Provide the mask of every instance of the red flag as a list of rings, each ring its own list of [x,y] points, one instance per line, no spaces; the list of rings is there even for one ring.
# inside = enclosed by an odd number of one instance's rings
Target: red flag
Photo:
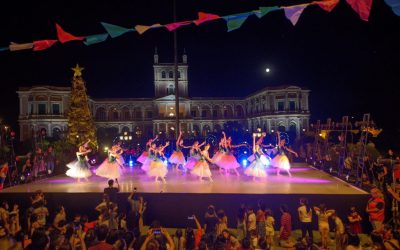
[[[312,2],[312,4],[316,4],[318,5],[324,10],[328,12],[331,12],[336,6],[339,2],[339,0],[325,0],[321,1],[316,1]]]
[[[34,46],[33,50],[36,51],[44,50],[50,47],[55,44],[55,43],[59,41],[57,40],[42,40],[38,41],[34,41]]]
[[[69,41],[78,40],[82,40],[86,37],[77,37],[71,34],[66,32],[56,23],[56,26],[58,38],[61,43],[64,43]]]
[[[164,25],[169,31],[172,31],[182,26],[191,24],[193,22],[191,21],[184,21],[180,22],[172,23]]]
[[[206,13],[202,12],[198,12],[198,18],[199,16],[198,20],[196,20],[193,22],[197,25],[199,25],[205,22],[213,20],[220,19],[221,17],[217,15],[213,14]]]
[[[347,0],[347,1],[351,6],[355,12],[357,12],[362,20],[367,21],[368,21],[369,16],[370,14],[372,2],[372,0]]]

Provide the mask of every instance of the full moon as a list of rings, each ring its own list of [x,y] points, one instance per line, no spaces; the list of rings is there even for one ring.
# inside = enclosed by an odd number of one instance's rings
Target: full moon
[[[270,72],[270,68],[266,68],[265,72],[266,71],[268,74]]]

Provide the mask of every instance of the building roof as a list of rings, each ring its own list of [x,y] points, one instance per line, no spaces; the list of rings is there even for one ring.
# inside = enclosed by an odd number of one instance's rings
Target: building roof
[[[19,87],[18,91],[30,91],[43,89],[47,89],[57,91],[71,91],[71,87],[60,86],[42,85],[34,85],[36,86],[26,87]]]

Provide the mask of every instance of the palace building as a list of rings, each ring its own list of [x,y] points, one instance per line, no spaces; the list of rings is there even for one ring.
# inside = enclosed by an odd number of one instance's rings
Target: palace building
[[[222,98],[210,97],[189,97],[189,85],[187,56],[185,53],[182,57],[182,62],[178,64],[178,78],[180,103],[179,110],[181,130],[199,136],[205,136],[210,132],[220,132],[225,122],[238,122],[250,131],[254,131],[258,128],[268,131],[274,130],[285,131],[290,131],[298,136],[303,128],[308,128],[310,116],[309,103],[309,96],[310,90],[291,85],[265,88],[245,97]],[[153,98],[126,98],[110,99],[90,98],[90,106],[99,138],[107,132],[119,135],[123,133],[138,137],[150,137],[156,134],[164,134],[168,136],[173,136],[175,131],[175,124],[174,67],[174,63],[159,63],[157,52],[154,56],[154,88],[155,92]],[[42,86],[22,87],[17,91],[19,98],[19,124],[21,141],[31,138],[38,131],[45,129],[48,136],[58,136],[67,129],[69,102],[71,87]]]

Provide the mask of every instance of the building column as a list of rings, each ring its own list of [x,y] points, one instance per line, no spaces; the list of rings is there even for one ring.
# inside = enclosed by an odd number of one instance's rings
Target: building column
[[[301,125],[300,120],[299,118],[296,118],[297,125],[296,128],[296,138],[299,138],[300,136],[300,123]]]

